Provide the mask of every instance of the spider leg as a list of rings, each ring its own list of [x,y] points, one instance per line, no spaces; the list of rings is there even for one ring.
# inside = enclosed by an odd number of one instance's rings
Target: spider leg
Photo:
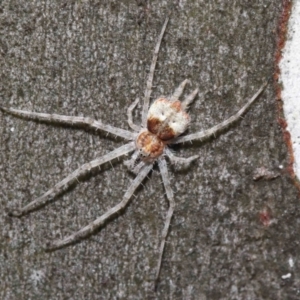
[[[187,110],[188,109],[190,104],[195,98],[198,93],[199,89],[197,88],[191,93],[182,101],[181,106],[183,110]]]
[[[139,101],[139,98],[138,98],[128,107],[127,111],[128,121],[129,126],[135,131],[139,132],[140,130],[140,126],[137,125],[133,123],[133,118],[132,113],[134,109]]]
[[[7,108],[0,106],[0,110],[10,113],[14,115],[31,119],[44,121],[49,122],[60,122],[65,124],[74,125],[87,125],[93,128],[101,130],[123,138],[128,140],[132,140],[136,138],[136,133],[125,130],[108,125],[103,124],[102,122],[93,120],[92,118],[84,117],[69,116],[54,114],[40,113],[21,110],[11,108]]]
[[[191,84],[191,82],[187,79],[185,79],[176,89],[170,98],[170,101],[174,101],[178,100],[180,96],[181,96],[186,85],[187,84]]]
[[[110,209],[104,214],[86,226],[81,229],[77,232],[70,235],[62,240],[58,240],[51,243],[45,248],[49,251],[61,248],[68,245],[72,244],[85,238],[90,235],[101,226],[103,225],[106,220],[120,211],[125,208],[137,187],[140,185],[152,168],[154,164],[146,164],[140,171],[140,172],[132,182],[130,186],[123,197],[122,201],[115,206]]]
[[[124,165],[133,173],[137,175],[142,167],[146,164],[144,161],[140,161],[137,165],[136,162],[139,156],[140,152],[139,150],[136,150],[132,155],[130,159],[125,161],[124,160]]]
[[[146,128],[147,120],[147,115],[150,101],[150,97],[151,93],[153,80],[155,68],[157,60],[161,42],[168,22],[169,21],[169,17],[167,17],[165,21],[160,34],[158,38],[157,45],[156,43],[155,49],[150,68],[149,75],[147,80],[143,106],[142,113],[142,127]]]
[[[79,177],[92,169],[112,160],[116,158],[126,154],[134,150],[135,146],[134,142],[129,142],[131,143],[126,144],[103,156],[83,165],[76,170],[45,193],[44,194],[20,209],[15,209],[8,213],[11,216],[19,217],[37,209],[39,207],[44,205],[52,199],[54,195],[58,194],[61,191],[67,187]]]
[[[218,124],[211,128],[197,133],[191,134],[177,138],[172,141],[172,144],[176,144],[185,142],[189,141],[202,139],[203,140],[208,138],[214,135],[218,132],[235,122],[246,112],[251,105],[259,96],[264,90],[268,83],[269,82],[265,82],[255,94],[247,102],[238,112],[226,120]]]
[[[131,171],[135,174],[138,174],[142,168],[143,168],[146,163],[147,162],[142,161],[134,167]]]
[[[162,262],[162,258],[164,251],[166,240],[167,235],[168,233],[171,220],[174,210],[175,204],[173,192],[171,188],[168,172],[166,161],[164,158],[160,158],[162,159],[158,159],[158,164],[162,177],[162,178],[166,192],[167,197],[169,201],[169,208],[167,213],[164,227],[162,233],[162,238],[160,247],[159,252],[159,258],[156,273],[155,281],[157,282],[159,277]]]
[[[132,170],[135,166],[136,160],[137,160],[140,153],[138,150],[134,150],[136,151],[131,155],[131,158],[123,162],[126,167],[130,170]]]
[[[174,155],[170,149],[166,147],[165,150],[166,155],[167,155],[170,160],[172,164],[176,165],[177,164],[183,165],[185,167],[189,166],[191,162],[199,158],[199,155],[195,155],[187,158],[178,157]]]

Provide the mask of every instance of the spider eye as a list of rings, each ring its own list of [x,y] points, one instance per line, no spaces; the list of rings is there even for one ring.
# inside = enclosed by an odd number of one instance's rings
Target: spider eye
[[[139,149],[139,155],[143,157],[147,157],[151,154],[148,153],[146,153],[141,149]]]

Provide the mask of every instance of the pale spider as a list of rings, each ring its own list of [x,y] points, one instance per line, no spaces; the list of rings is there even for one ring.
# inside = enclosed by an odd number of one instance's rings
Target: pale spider
[[[197,155],[186,158],[176,157],[167,145],[209,138],[239,119],[259,96],[266,86],[267,82],[263,84],[251,99],[235,114],[226,120],[207,130],[183,136],[179,136],[185,132],[189,124],[190,118],[187,112],[189,105],[194,99],[198,92],[198,87],[181,102],[178,99],[182,94],[188,80],[182,82],[169,99],[165,97],[160,97],[149,107],[154,72],[161,42],[168,22],[168,17],[164,23],[155,48],[146,87],[142,112],[142,122],[140,127],[133,123],[132,112],[138,103],[138,99],[130,105],[127,112],[129,125],[134,132],[103,124],[90,118],[31,112],[10,108],[0,107],[4,111],[19,116],[34,119],[72,124],[83,124],[123,138],[130,142],[103,156],[83,165],[41,196],[22,208],[13,210],[8,214],[18,217],[26,214],[49,202],[53,197],[72,183],[77,177],[81,176],[92,169],[119,157],[133,152],[132,158],[125,163],[133,173],[137,174],[123,197],[122,201],[85,227],[65,238],[48,244],[46,249],[51,250],[57,249],[76,242],[88,236],[96,230],[109,218],[125,208],[137,188],[142,182],[153,167],[154,163],[158,163],[169,204],[169,208],[166,217],[165,224],[163,229],[155,280],[159,277],[164,249],[169,228],[175,205],[174,197],[169,178],[167,165],[165,157],[169,159],[171,163],[187,165],[199,157]]]

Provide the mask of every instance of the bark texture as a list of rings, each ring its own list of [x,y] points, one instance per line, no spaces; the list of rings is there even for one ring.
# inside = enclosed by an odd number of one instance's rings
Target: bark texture
[[[78,244],[48,254],[41,248],[46,241],[63,237],[79,229],[120,201],[133,176],[120,161],[92,173],[48,205],[20,219],[7,217],[6,207],[21,206],[40,195],[79,166],[122,145],[123,141],[94,131],[25,120],[0,112],[0,299],[285,299],[299,298],[300,222],[299,199],[297,191],[285,170],[289,159],[276,118],[276,105],[272,83],[243,119],[216,138],[208,141],[176,146],[177,155],[186,156],[199,154],[200,158],[187,170],[170,169],[176,205],[167,242],[157,293],[152,288],[158,255],[157,251],[168,205],[159,174],[155,171],[138,191],[125,211],[109,222],[96,234]],[[272,76],[276,41],[276,28],[281,8],[278,0],[154,1],[115,0],[85,1],[28,1],[2,0],[0,6],[0,104],[33,111],[93,117],[111,125],[127,129],[126,108],[138,97],[142,98],[155,44],[166,15],[172,13],[162,44],[154,79],[153,97],[171,94],[180,82],[188,77],[193,84],[187,92],[198,86],[202,92],[209,91],[205,98],[198,97],[191,107],[190,133],[211,127],[237,111],[268,77]],[[255,171],[262,167],[281,173],[275,180],[252,181]],[[134,117],[140,123],[140,104]],[[282,279],[289,272],[292,277]]]

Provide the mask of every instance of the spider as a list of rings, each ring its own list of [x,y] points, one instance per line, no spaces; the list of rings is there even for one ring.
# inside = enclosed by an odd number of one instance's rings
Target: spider
[[[67,124],[86,125],[123,138],[129,142],[109,153],[83,165],[42,195],[25,206],[19,209],[9,211],[10,216],[20,217],[43,206],[59,193],[75,181],[77,177],[84,175],[88,171],[122,156],[133,153],[131,158],[124,163],[136,175],[120,202],[95,220],[78,231],[62,239],[47,244],[46,250],[55,250],[77,242],[89,236],[104,224],[106,220],[124,209],[137,188],[152,169],[154,164],[158,164],[169,203],[169,207],[166,216],[159,249],[157,266],[155,272],[155,282],[159,278],[164,250],[169,228],[175,205],[174,196],[170,182],[166,159],[166,156],[172,164],[188,165],[198,158],[198,154],[187,158],[176,157],[170,149],[168,145],[206,139],[214,135],[238,120],[265,89],[267,83],[266,81],[239,111],[226,120],[209,129],[199,132],[182,136],[191,121],[188,112],[189,106],[198,93],[198,87],[181,101],[178,100],[189,82],[187,79],[180,84],[169,99],[165,97],[160,97],[149,107],[155,68],[161,43],[169,18],[167,16],[155,47],[146,86],[142,110],[142,121],[140,126],[133,123],[132,113],[140,99],[136,99],[129,107],[127,111],[128,123],[132,131],[117,128],[89,118],[32,112],[10,108],[0,107],[2,111],[21,117],[50,122],[59,122]]]

